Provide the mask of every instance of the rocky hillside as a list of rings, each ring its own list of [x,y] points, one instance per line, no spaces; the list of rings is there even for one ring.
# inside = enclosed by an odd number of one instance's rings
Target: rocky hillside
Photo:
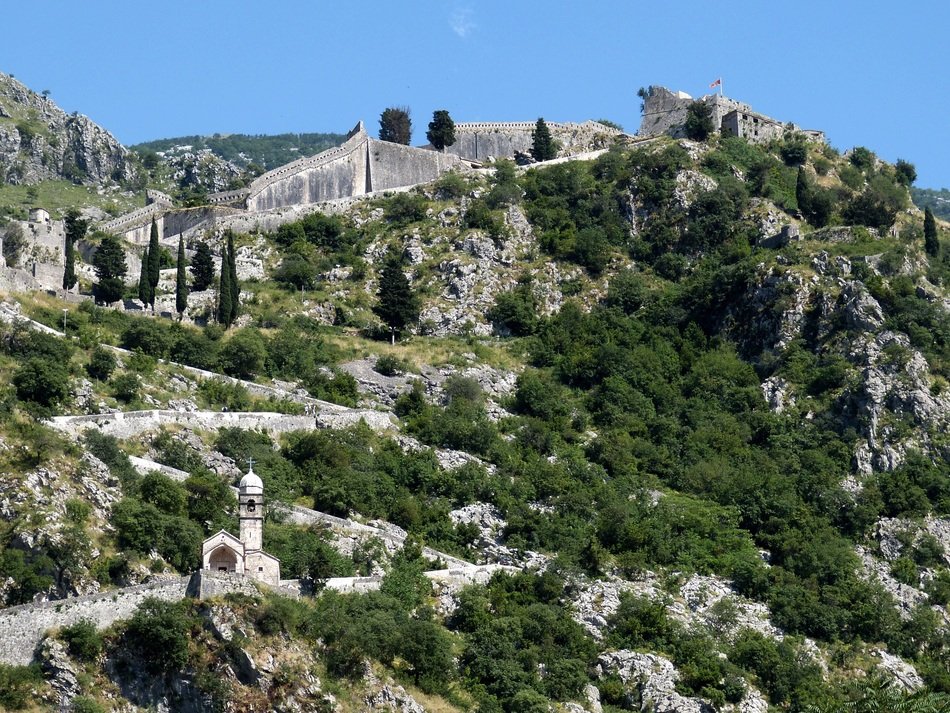
[[[67,340],[49,331],[65,323],[61,302],[35,294],[0,309],[7,322],[27,313],[39,324],[2,328],[0,370],[10,385],[0,402],[3,473],[0,591],[7,605],[123,590],[192,572],[202,537],[235,524],[231,486],[252,461],[275,508],[263,541],[304,596],[252,589],[197,601],[150,601],[101,629],[77,622],[47,630],[34,655],[39,667],[0,666],[2,706],[94,710],[320,710],[647,712],[900,710],[947,711],[950,688],[950,293],[946,225],[937,250],[924,250],[922,216],[909,202],[906,176],[862,148],[847,154],[793,137],[764,148],[731,138],[618,145],[591,160],[518,168],[507,162],[394,195],[339,202],[275,229],[236,235],[242,311],[230,330],[212,322],[213,290],[194,293],[181,323],[87,303],[66,308]],[[445,564],[506,567],[474,585],[432,574]],[[172,269],[160,281],[158,311],[174,312]],[[341,577],[367,575],[374,591],[341,593]],[[221,235],[203,236],[218,253]]]
[[[82,115],[66,113],[47,97],[32,91],[11,76],[0,73],[0,182],[12,184],[32,184],[45,180],[63,178],[74,182],[100,185],[110,182],[129,182],[136,177],[136,168],[127,150],[107,131]]]

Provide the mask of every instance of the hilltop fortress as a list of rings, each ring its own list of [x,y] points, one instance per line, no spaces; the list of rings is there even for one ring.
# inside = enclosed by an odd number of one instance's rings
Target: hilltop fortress
[[[793,123],[785,123],[755,111],[748,104],[717,94],[710,94],[695,100],[690,95],[680,91],[674,92],[662,86],[650,86],[643,95],[643,108],[639,135],[668,134],[677,138],[685,137],[684,126],[688,107],[695,101],[700,101],[710,106],[714,130],[729,135],[742,137],[753,143],[766,143],[774,139],[781,139],[788,133],[799,132],[812,141],[825,141],[824,133],[817,130],[803,129]]]
[[[94,226],[121,237],[133,246],[127,256],[130,282],[138,274],[139,254],[148,241],[151,222],[156,221],[162,243],[173,248],[182,233],[188,241],[206,231],[219,232],[229,227],[241,232],[276,229],[280,224],[300,219],[317,205],[411,187],[432,181],[449,171],[473,171],[496,158],[511,158],[530,152],[535,122],[481,122],[456,124],[456,142],[442,151],[387,142],[369,136],[361,120],[347,135],[342,145],[279,167],[260,176],[242,189],[210,194],[205,206],[188,208],[176,207],[171,197],[155,189],[146,191],[146,206]],[[652,85],[643,94],[642,120],[636,137],[644,139],[666,134],[680,139],[688,108],[695,100],[709,104],[715,130],[759,143],[782,138],[787,132],[799,132],[811,140],[824,141],[823,132],[803,129],[754,111],[748,104],[712,93],[697,100],[683,93]],[[5,281],[19,289],[57,289],[61,281],[64,250],[62,222],[51,221],[45,211],[37,210],[20,226],[35,248],[24,270],[6,269]],[[560,158],[606,149],[618,141],[636,138],[601,122],[590,121],[582,123],[547,123],[560,145]]]

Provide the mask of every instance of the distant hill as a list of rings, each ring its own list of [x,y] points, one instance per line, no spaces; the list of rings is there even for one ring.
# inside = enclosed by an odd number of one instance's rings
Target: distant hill
[[[190,151],[196,152],[206,149],[223,159],[241,167],[254,163],[268,171],[301,157],[312,155],[340,144],[345,140],[345,134],[329,133],[287,133],[275,135],[216,134],[212,136],[187,136],[150,141],[129,147],[140,154],[178,152],[184,147],[190,147]]]
[[[929,207],[936,217],[946,220],[950,220],[950,189],[944,188],[937,190],[911,187],[911,196],[914,203],[918,208],[922,209]]]

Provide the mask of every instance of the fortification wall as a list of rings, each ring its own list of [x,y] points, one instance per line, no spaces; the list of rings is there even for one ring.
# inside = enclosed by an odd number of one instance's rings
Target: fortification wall
[[[0,663],[11,665],[26,665],[30,663],[36,649],[47,630],[68,626],[84,619],[91,620],[99,629],[107,627],[116,621],[130,618],[141,603],[150,596],[166,601],[177,601],[197,591],[191,589],[192,576],[170,578],[132,587],[73,598],[36,604],[29,604],[0,610]]]
[[[168,206],[163,202],[157,202],[135,210],[98,226],[103,231],[120,236],[131,242],[138,244],[147,244],[149,240],[151,223],[153,216],[158,224],[159,234],[163,235],[163,218]]]
[[[253,181],[249,189],[246,204],[248,210],[268,210],[284,206],[318,202],[347,195],[358,195],[366,192],[366,164],[365,147],[368,137],[360,122],[341,146],[320,153],[314,156],[303,158],[264,174]]]
[[[513,158],[517,152],[528,153],[532,146],[532,135],[537,122],[479,122],[456,124],[456,142],[445,151],[470,160],[484,161],[490,157],[499,158]],[[574,153],[605,148],[618,137],[622,136],[623,132],[596,122],[590,121],[582,123],[568,123],[546,122],[553,136],[562,145],[562,153]]]
[[[197,228],[203,229],[214,223],[221,218],[237,214],[243,214],[244,211],[224,206],[204,206],[195,208],[180,209],[167,212],[164,217],[162,237],[167,241],[177,243],[177,235],[189,233]]]
[[[456,155],[402,145],[373,139],[368,140],[368,171],[367,192],[387,190],[425,183],[434,180],[444,173],[461,165],[461,159]],[[346,195],[337,195],[332,198],[344,198]]]

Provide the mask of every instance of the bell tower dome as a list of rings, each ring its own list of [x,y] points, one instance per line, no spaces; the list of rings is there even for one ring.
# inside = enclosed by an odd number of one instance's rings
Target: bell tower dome
[[[239,484],[239,507],[240,539],[243,543],[246,551],[253,551],[262,550],[263,508],[263,483],[260,477],[255,474],[251,465],[246,475],[244,475]]]

